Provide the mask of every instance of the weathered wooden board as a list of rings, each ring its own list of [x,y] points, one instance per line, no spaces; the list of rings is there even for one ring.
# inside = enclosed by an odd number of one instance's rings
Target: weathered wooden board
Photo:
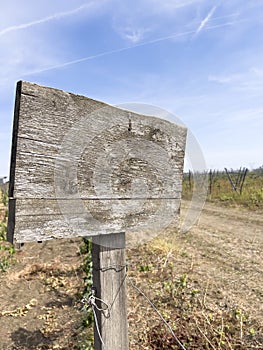
[[[185,128],[159,118],[142,115],[110,106],[104,103],[63,91],[26,82],[19,82],[17,86],[13,131],[12,153],[10,174],[8,240],[19,243],[33,241],[41,241],[53,238],[83,236],[91,236],[109,233],[127,232],[127,241],[136,232],[152,233],[178,220],[181,192],[186,132]]]

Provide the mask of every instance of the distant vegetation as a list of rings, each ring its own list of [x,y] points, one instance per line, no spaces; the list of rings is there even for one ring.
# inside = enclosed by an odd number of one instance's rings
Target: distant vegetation
[[[6,239],[6,235],[7,217],[7,207],[8,197],[5,191],[0,187],[0,242]]]
[[[8,196],[6,192],[6,188],[2,187],[1,189],[0,187],[0,272],[5,272],[10,266],[13,260],[13,256],[15,252],[15,251],[12,245],[6,242],[7,220],[7,208]]]
[[[210,171],[202,175],[207,176],[208,186],[207,199],[208,201],[220,203],[233,206],[240,205],[252,209],[263,209],[263,166],[259,168],[251,171],[249,171],[245,168],[237,170],[230,169],[232,170],[225,169],[225,171]],[[183,191],[182,195],[184,199],[191,199],[194,186],[193,172],[184,173],[183,187]]]

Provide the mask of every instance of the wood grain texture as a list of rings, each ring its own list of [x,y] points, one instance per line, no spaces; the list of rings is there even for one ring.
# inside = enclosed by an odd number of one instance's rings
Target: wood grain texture
[[[180,203],[186,132],[185,128],[159,118],[141,115],[110,106],[104,103],[63,91],[20,81],[17,86],[14,120],[10,176],[8,241],[22,242],[39,241],[53,238],[95,235],[107,233],[146,231],[150,232],[154,227],[158,229],[172,221],[177,223]]]
[[[120,233],[92,239],[99,244],[93,243],[92,253],[93,269],[93,283],[97,297],[105,302],[109,307],[109,315],[105,314],[101,312],[97,312],[100,333],[107,350],[129,350],[128,333],[127,308],[126,293],[126,268],[125,245],[125,233]],[[102,344],[99,338],[96,327],[94,327],[94,350],[103,350]]]

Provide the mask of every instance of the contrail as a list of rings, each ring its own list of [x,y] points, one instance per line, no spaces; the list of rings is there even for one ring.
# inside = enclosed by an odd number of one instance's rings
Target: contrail
[[[138,44],[108,51],[103,52],[98,54],[84,57],[56,65],[47,67],[39,70],[27,72],[22,75],[23,76],[31,75],[40,73],[56,69],[62,68],[79,63],[90,60],[110,55],[117,53],[123,52],[140,47],[146,46],[171,39],[175,39],[177,37],[196,34],[196,30],[189,31],[178,33],[174,33],[168,36],[158,38]],[[218,28],[227,26],[231,26],[237,23],[248,21],[245,19],[237,21],[227,22],[220,24],[210,26],[206,26],[204,30],[210,30]]]
[[[206,17],[201,21],[201,23],[195,33],[196,36],[202,29],[203,29],[214,13],[217,7],[218,6],[214,6],[210,11]]]
[[[117,49],[112,50],[103,52],[95,55],[88,56],[74,60],[63,63],[45,68],[39,70],[28,72],[22,75],[27,75],[36,74],[56,69],[61,68],[79,63],[97,58],[103,57],[109,55],[126,51],[136,48],[145,46],[160,42],[171,39],[181,36],[188,35],[195,33],[195,31],[188,31],[186,32],[178,33],[174,33],[168,36],[158,38],[145,42],[140,43],[135,45],[124,47]]]
[[[61,12],[54,14],[50,16],[45,17],[41,19],[22,24],[18,25],[11,26],[4,29],[0,31],[0,36],[2,36],[10,32],[28,28],[36,25],[51,21],[62,18],[63,17],[69,16],[91,6],[94,3],[86,3],[75,9],[68,11]]]

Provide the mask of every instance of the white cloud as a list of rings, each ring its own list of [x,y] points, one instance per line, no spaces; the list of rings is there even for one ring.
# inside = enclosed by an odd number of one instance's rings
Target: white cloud
[[[194,31],[187,31],[185,32],[173,33],[167,36],[141,42],[142,43],[135,43],[131,46],[127,46],[112,50],[106,51],[93,55],[78,58],[78,59],[67,61],[61,63],[50,65],[42,66],[44,67],[39,67],[39,69],[31,70],[24,72],[24,76],[26,74],[30,75],[31,74],[36,74],[51,70],[62,68],[73,65],[90,60],[91,60],[102,57],[107,56],[126,51],[135,49],[139,47],[147,46],[156,43],[164,41],[173,40],[180,37],[186,37],[194,33]]]
[[[214,82],[222,84],[229,84],[234,83],[238,81],[242,78],[242,74],[231,74],[227,75],[209,75],[208,80]]]
[[[240,13],[237,10],[229,12],[223,11],[219,5],[210,7],[209,12],[207,9],[211,2],[210,0],[182,0],[178,1],[174,0],[167,1],[155,0],[134,0],[132,8],[123,5],[123,3],[116,0],[119,5],[113,14],[113,28],[118,35],[128,41],[136,44],[143,41],[149,41],[155,37],[166,37],[174,33],[173,37],[178,41],[183,41],[181,33],[189,32],[193,37],[197,36],[202,30],[216,30],[224,27],[233,26],[241,21],[239,17]],[[208,11],[205,17],[201,18],[199,14],[203,12]],[[216,11],[218,16],[214,16]],[[182,35],[186,38],[188,36]]]
[[[110,99],[117,103],[121,98],[139,100],[143,102],[157,103],[181,114],[193,129],[200,133],[204,141],[208,138],[206,130],[212,129],[211,141],[217,142],[217,137],[221,124],[231,122],[232,130],[236,130],[237,125],[244,124],[244,129],[253,119],[253,127],[259,134],[262,111],[263,72],[261,60],[262,52],[260,45],[260,7],[256,8],[256,14],[252,13],[254,1],[243,3],[239,0],[227,2],[208,0],[135,0],[131,2],[120,0],[101,0],[90,4],[89,0],[72,0],[68,2],[57,0],[25,0],[20,10],[10,7],[20,2],[11,0],[3,3],[1,8],[10,6],[9,11],[0,13],[0,76],[1,122],[10,123],[12,112],[3,112],[4,103],[8,100],[12,103],[15,81],[19,79],[31,79],[30,74],[36,73],[33,79],[42,83],[41,79],[51,85],[55,80],[59,86],[76,88],[82,85],[84,95],[88,90],[87,86],[95,86],[105,101]],[[133,58],[147,57],[151,50],[135,50],[144,46],[156,52],[162,48],[172,55],[161,57],[155,66],[143,65],[135,67]],[[212,35],[200,36],[198,41],[190,43],[190,39],[206,31]],[[131,55],[126,54],[124,63],[119,53],[134,50]],[[12,94],[7,99],[6,85],[12,86]],[[48,74],[36,74],[65,67],[65,69]],[[89,60],[95,60],[88,65],[76,65]],[[118,66],[119,62],[122,69],[127,64],[126,75]],[[229,136],[229,148],[233,137]],[[98,78],[100,73],[103,77],[103,81]],[[96,60],[104,56],[105,60]],[[66,69],[71,65],[77,66]],[[97,79],[96,72],[100,72]],[[109,74],[115,77],[110,79]],[[115,32],[111,30],[113,25]]]
[[[176,32],[188,31],[192,23],[195,19],[194,15],[196,10],[194,5],[204,2],[206,0],[168,0],[164,1],[158,0],[135,0],[132,2],[132,6],[125,5],[123,1],[117,0],[115,2],[115,9],[113,13],[113,19],[112,24],[115,31],[121,37],[132,43],[138,43],[144,40],[150,40],[150,38],[164,36],[169,33]]]
[[[234,111],[229,117],[230,120],[234,122],[245,122],[247,121],[251,123],[253,122],[256,123],[257,121],[261,122],[263,118],[263,108],[261,107],[257,108],[250,108]]]
[[[34,32],[28,33],[21,38],[15,31],[6,37],[1,39],[0,44],[1,55],[0,58],[0,84],[1,94],[5,93],[8,86],[13,88],[14,82],[21,79],[22,75],[31,70],[39,69],[39,67],[43,67],[53,65],[58,63],[59,49],[52,48],[52,43],[50,43],[43,38],[38,37]],[[24,45],[26,41],[28,45]]]
[[[142,41],[145,37],[145,33],[149,31],[150,31],[150,29],[142,28],[137,28],[127,27],[125,28],[119,28],[119,34],[125,39],[133,43],[134,44],[136,44]]]
[[[67,2],[59,0],[38,0],[37,2],[34,0],[24,0],[23,5],[17,0],[13,0],[9,1],[1,2],[0,22],[0,31],[4,30],[11,27],[22,25],[47,18],[52,17],[56,14],[62,13],[62,18],[65,18],[66,13],[73,11],[82,6],[87,6],[87,9],[83,8],[82,12],[87,14],[88,10],[89,4],[93,4],[95,5],[94,0],[72,0]],[[110,0],[101,0],[100,3],[103,3]],[[72,17],[74,14],[72,12]],[[65,16],[63,16],[64,12]]]
[[[53,67],[60,66],[67,56],[64,50],[64,41],[55,41],[58,36],[52,36],[50,29],[50,22],[59,22],[55,24],[59,30],[65,25],[65,21],[60,21],[62,18],[71,17],[71,19],[88,18],[94,13],[99,16],[108,0],[103,0],[99,3],[91,1],[80,4],[79,1],[75,1],[75,8],[68,9],[68,6],[62,6],[55,0],[50,5],[50,7],[46,6],[50,11],[53,10],[53,13],[47,15],[47,10],[42,12],[46,15],[41,17],[41,12],[37,6],[29,6],[27,16],[23,15],[12,16],[8,15],[14,10],[11,6],[5,8],[6,14],[0,13],[0,20],[4,17],[12,18],[18,24],[10,25],[12,23],[5,21],[5,27],[0,30],[0,81],[1,97],[5,94],[8,86],[13,89],[15,81],[23,78],[32,72],[40,72]],[[21,23],[21,18],[28,20]],[[41,29],[37,28],[42,24],[44,25]],[[22,12],[26,12],[24,7]],[[18,12],[14,11],[15,15]]]
[[[222,85],[226,85],[233,90],[238,91],[246,92],[251,94],[251,96],[259,94],[262,94],[263,86],[263,69],[253,67],[242,72],[218,75],[208,75],[208,81],[214,82]]]
[[[41,67],[24,72],[23,74],[35,74],[40,73],[51,70],[62,68],[73,65],[90,60],[126,51],[135,49],[139,47],[148,46],[157,43],[170,40],[179,40],[182,38],[186,39],[197,32],[193,30],[180,31],[172,33],[168,35],[150,39],[151,40],[142,40],[144,34],[151,29],[137,30],[129,28],[125,32],[119,31],[119,34],[123,36],[125,39],[130,41],[134,45],[121,47],[116,49],[105,51],[94,55],[90,55],[82,57],[72,60],[56,63],[50,65],[46,64]],[[233,78],[237,78],[240,76],[221,76],[209,75],[208,80],[223,83],[231,82]],[[205,30],[213,30],[219,28],[228,26],[232,26],[235,22],[226,22],[216,25],[207,26]]]
[[[146,5],[147,4],[153,9],[157,10],[161,12],[167,12],[171,13],[171,11],[176,11],[179,9],[185,8],[191,6],[206,2],[203,0],[165,0],[167,1],[159,0],[145,0]]]
[[[259,77],[263,77],[263,69],[255,68],[257,67],[252,67],[250,71],[255,74],[255,75]]]
[[[221,144],[221,149],[217,151],[218,150],[206,148],[204,151],[208,169],[224,170],[225,166],[228,169],[240,169],[240,167],[248,167],[249,169],[256,168],[262,165],[262,155],[260,150],[256,150],[249,148],[243,147],[238,149],[226,147],[222,147]]]
[[[210,19],[213,15],[217,7],[218,6],[214,6],[209,12],[205,18],[201,21],[201,23],[197,29],[195,33],[195,35],[199,34],[206,25]]]
[[[94,4],[92,3],[88,3],[71,10],[59,12],[49,16],[35,20],[26,23],[10,26],[1,30],[0,31],[0,36],[2,36],[8,33],[19,30],[28,28],[44,23],[60,19],[64,17],[72,15],[81,11],[85,9],[89,8]]]

